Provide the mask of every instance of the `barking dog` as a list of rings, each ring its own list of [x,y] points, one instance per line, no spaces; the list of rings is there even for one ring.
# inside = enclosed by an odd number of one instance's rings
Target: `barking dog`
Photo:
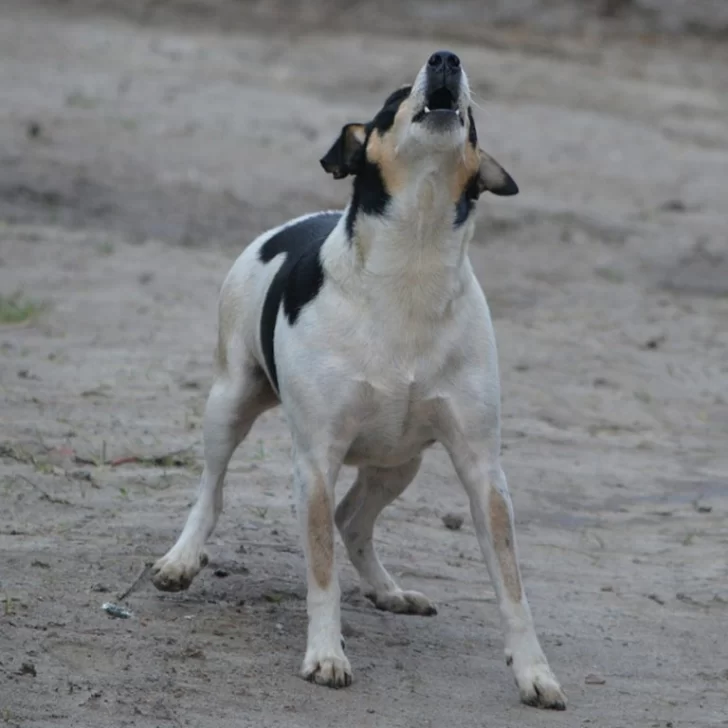
[[[202,547],[214,528],[222,506],[223,480],[231,455],[261,413],[281,403],[293,438],[294,478],[307,572],[308,641],[301,672],[305,678],[334,688],[349,685],[353,677],[340,634],[340,589],[334,559],[334,530],[337,526],[350,558],[376,607],[398,613],[429,615],[437,611],[426,595],[402,589],[379,561],[372,542],[375,519],[415,478],[424,450],[437,441],[443,444],[467,493],[477,536],[495,589],[504,630],[506,663],[511,665],[524,703],[563,710],[566,699],[540,647],[519,572],[511,501],[500,461],[500,395],[496,346],[487,302],[470,264],[467,248],[474,232],[474,206],[480,194],[514,195],[519,188],[500,165],[479,148],[467,77],[456,54],[444,51],[432,54],[411,84],[393,92],[371,122],[347,124],[320,164],[337,179],[353,176],[353,194],[345,211],[312,213],[263,234],[245,249],[228,274],[220,294],[216,377],[204,415],[205,465],[196,502],[174,547],[154,565],[153,582],[160,590],[185,590],[207,560]],[[356,482],[336,508],[333,489],[342,464],[358,466]]]

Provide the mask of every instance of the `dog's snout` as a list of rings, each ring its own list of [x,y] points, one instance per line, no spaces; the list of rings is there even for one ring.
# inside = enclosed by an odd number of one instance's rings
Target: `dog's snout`
[[[434,71],[442,71],[454,73],[459,72],[460,66],[460,60],[458,56],[448,51],[440,51],[431,55],[428,61],[428,67]]]
[[[427,91],[428,97],[442,89],[448,90],[453,102],[458,98],[463,75],[461,62],[458,56],[448,51],[439,51],[432,54],[428,60],[426,67]]]

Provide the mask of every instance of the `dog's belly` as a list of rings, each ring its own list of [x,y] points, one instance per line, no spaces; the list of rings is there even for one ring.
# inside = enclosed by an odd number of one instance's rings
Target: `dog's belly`
[[[433,417],[437,400],[403,401],[390,400],[376,403],[370,416],[365,419],[345,458],[345,464],[357,466],[368,465],[382,467],[395,467],[411,460],[436,441]]]

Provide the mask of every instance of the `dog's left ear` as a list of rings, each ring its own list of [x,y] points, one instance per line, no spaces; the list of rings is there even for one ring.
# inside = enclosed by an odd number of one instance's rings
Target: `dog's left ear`
[[[479,193],[487,191],[499,196],[510,196],[518,194],[519,188],[513,179],[499,163],[489,155],[481,149],[480,152],[480,164],[478,176],[478,189]]]
[[[356,174],[359,157],[366,140],[366,125],[357,123],[352,123],[344,126],[339,137],[320,162],[324,170],[332,175],[336,179],[341,179],[351,174]]]

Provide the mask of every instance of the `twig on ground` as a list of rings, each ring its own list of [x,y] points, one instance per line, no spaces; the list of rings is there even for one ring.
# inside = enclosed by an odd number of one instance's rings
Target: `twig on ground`
[[[23,481],[27,483],[37,490],[41,495],[41,499],[42,499],[55,504],[66,505],[72,505],[71,502],[65,499],[52,496],[39,485],[28,478],[20,474],[16,474],[15,478]]]

